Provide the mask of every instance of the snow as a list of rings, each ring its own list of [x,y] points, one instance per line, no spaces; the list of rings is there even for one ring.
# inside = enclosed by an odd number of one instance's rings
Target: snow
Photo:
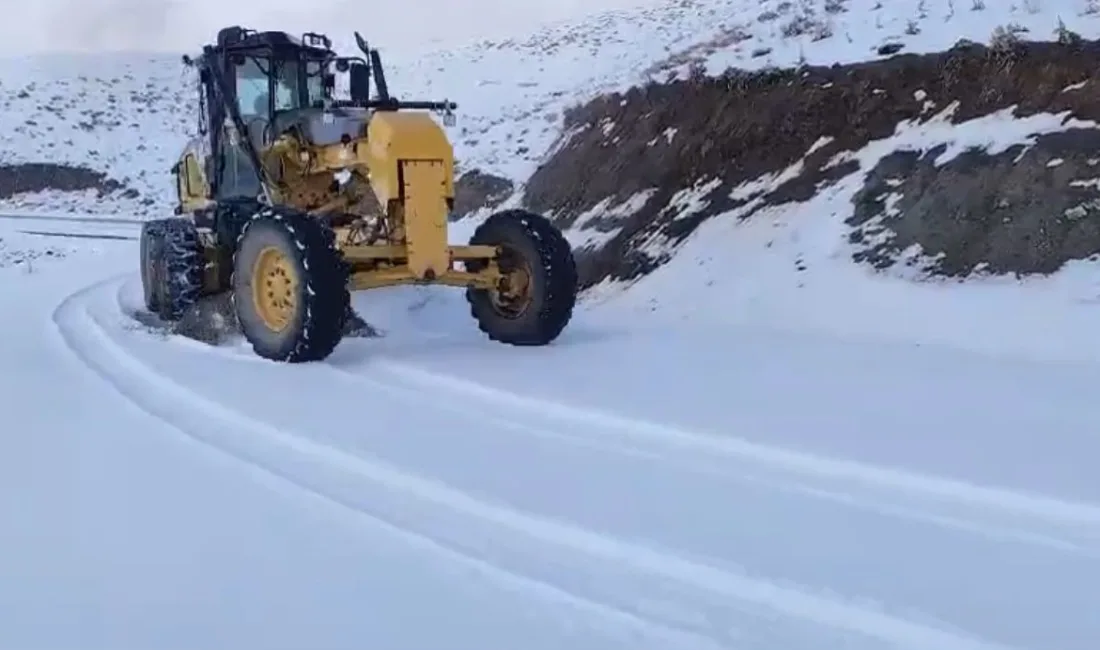
[[[620,203],[612,205],[612,199],[605,199],[580,215],[565,233],[568,240],[575,251],[581,251],[601,248],[619,232],[620,227],[600,229],[595,220],[612,221],[626,219],[633,215],[644,206],[655,193],[656,189],[649,189],[637,193]]]
[[[1100,344],[1095,337],[1100,317],[1095,308],[1100,292],[1100,266],[1091,261],[1072,262],[1054,276],[1022,279],[978,276],[962,281],[929,279],[920,270],[927,258],[914,250],[903,270],[885,274],[852,264],[846,219],[851,215],[852,196],[864,186],[864,177],[884,157],[896,151],[926,152],[945,145],[935,162],[941,166],[971,148],[995,154],[1022,144],[1021,157],[1037,135],[1079,128],[1095,128],[1096,124],[1044,113],[1017,119],[1014,107],[955,125],[947,119],[954,109],[953,103],[925,123],[900,122],[893,135],[836,157],[830,165],[856,160],[860,168],[807,202],[758,209],[754,202],[704,223],[672,256],[669,262],[626,291],[617,283],[606,282],[592,291],[587,300],[654,321],[723,323],[915,344],[937,344],[990,355],[1051,361],[1100,361]],[[736,187],[731,194],[744,200],[763,195],[791,176],[790,170]],[[650,252],[669,251],[667,244],[657,240],[650,245]],[[755,209],[752,218],[744,222],[736,218]],[[697,201],[684,212],[701,209]]]
[[[561,0],[551,3],[515,3],[508,0],[479,0],[473,7],[442,0],[408,0],[399,4],[379,4],[366,7],[352,0],[317,0],[306,5],[295,0],[265,0],[262,4],[248,1],[228,3],[211,0],[192,0],[185,5],[171,0],[97,0],[93,4],[76,0],[42,0],[10,6],[6,22],[0,25],[0,55],[26,52],[43,53],[105,51],[173,51],[188,49],[226,25],[245,24],[260,29],[285,29],[296,26],[292,31],[341,31],[355,23],[386,49],[420,53],[427,47],[449,47],[473,38],[506,37],[531,30],[548,22],[576,19],[596,9],[628,9],[653,4],[652,0],[602,0],[595,6],[588,0]]]
[[[405,287],[356,295],[356,307],[385,337],[345,340],[326,363],[284,367],[257,359],[241,341],[215,348],[146,329],[131,317],[141,300],[134,240],[142,219],[168,214],[172,190],[166,171],[189,129],[182,75],[166,56],[103,55],[24,58],[4,66],[1,162],[83,162],[127,181],[139,197],[27,194],[0,205],[0,385],[6,425],[0,447],[0,648],[378,647],[751,649],[1091,650],[1100,636],[1093,599],[1100,576],[1100,487],[1095,470],[1100,360],[1097,265],[1082,261],[1042,280],[981,277],[942,283],[911,273],[876,274],[851,262],[844,222],[864,174],[886,154],[948,145],[940,163],[974,146],[1000,152],[1042,133],[1096,126],[1042,114],[1020,119],[1010,110],[951,126],[944,106],[928,106],[936,120],[901,124],[893,135],[847,155],[860,169],[808,202],[768,207],[747,220],[711,218],[656,271],[632,286],[606,284],[589,293],[564,337],[548,348],[512,348],[486,341],[468,317],[461,291]],[[807,0],[773,21],[759,18],[780,4],[698,0],[547,27],[533,37],[396,59],[393,85],[462,102],[466,116],[456,141],[463,164],[523,177],[560,135],[560,112],[582,97],[652,74],[673,74],[701,55],[711,64],[866,58],[895,36],[912,52],[967,37],[985,41],[995,26],[1016,22],[1043,36],[1061,19],[1088,37],[1097,31],[1084,3],[1038,0],[971,11],[970,3],[894,2],[888,10],[853,0],[838,14]],[[71,122],[114,94],[119,124],[73,130]],[[821,23],[802,37],[771,36],[808,10]],[[750,200],[798,171],[796,167],[734,190]],[[673,203],[688,214],[714,186],[682,189]],[[580,246],[604,242],[582,219],[568,235]],[[611,209],[627,218],[648,196],[644,192]],[[451,239],[463,242],[474,222],[453,224]],[[147,85],[160,98],[151,104],[132,98]]]
[[[140,300],[130,242],[105,242],[84,247],[67,263],[16,276],[6,269],[4,297],[26,314],[9,323],[0,353],[19,372],[0,375],[9,422],[21,422],[25,435],[4,438],[0,506],[5,553],[0,560],[0,644],[23,647],[191,646],[216,641],[272,647],[352,647],[366,638],[398,649],[460,644],[607,647],[1082,648],[1099,634],[1088,597],[1100,575],[1100,491],[1092,470],[1094,402],[1073,389],[1097,380],[1097,368],[982,358],[940,349],[698,325],[669,330],[584,311],[559,345],[537,350],[507,349],[482,339],[448,290],[392,291],[360,296],[357,308],[389,333],[383,340],[347,340],[327,363],[288,367],[261,362],[239,346],[213,348],[144,331],[125,314]]]

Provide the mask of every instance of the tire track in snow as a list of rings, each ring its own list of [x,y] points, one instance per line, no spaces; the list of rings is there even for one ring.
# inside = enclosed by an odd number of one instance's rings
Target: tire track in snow
[[[123,224],[140,226],[146,221],[142,219],[114,217],[97,217],[93,216],[85,217],[66,215],[38,215],[0,214],[0,219],[8,220],[32,222],[36,221],[70,223],[114,225]]]
[[[659,461],[693,473],[761,487],[777,492],[838,504],[887,517],[935,526],[999,542],[1013,542],[1100,560],[1100,526],[1078,540],[1075,535],[1061,536],[1050,530],[1045,517],[1037,522],[1013,509],[1006,512],[1013,521],[1006,522],[969,511],[954,513],[949,506],[957,504],[936,491],[930,498],[927,491],[900,490],[908,499],[897,499],[893,494],[897,489],[857,479],[854,490],[851,479],[814,484],[820,473],[793,471],[788,467],[760,463],[756,458],[733,454],[714,454],[711,447],[716,435],[672,429],[703,444],[687,445],[658,436],[634,435],[633,426],[616,436],[587,424],[590,416],[587,409],[551,402],[549,413],[544,410],[543,401],[397,362],[374,359],[364,366],[327,365],[342,381],[368,387],[371,393],[386,395],[421,409],[425,388],[431,392],[433,409],[445,410],[474,424],[490,423],[499,428],[605,452]],[[200,352],[234,363],[267,363],[261,359],[218,348],[186,342]],[[646,421],[644,425],[667,430],[671,427]],[[636,422],[618,415],[610,415],[620,422]],[[963,499],[961,505],[974,507],[973,500]],[[379,369],[389,377],[384,381],[377,378]],[[781,454],[799,454],[779,448]],[[915,474],[921,482],[930,478]],[[945,482],[938,477],[930,477],[932,481]]]
[[[380,372],[401,380],[405,385],[454,396],[466,402],[473,400],[493,408],[493,412],[508,411],[529,414],[539,425],[557,423],[559,429],[567,427],[613,443],[649,443],[668,451],[678,451],[722,458],[809,479],[821,479],[888,493],[908,494],[927,501],[956,506],[967,506],[979,511],[996,512],[1048,526],[1060,526],[1087,534],[1090,539],[1100,541],[1100,506],[1088,503],[1074,502],[1002,488],[977,485],[957,480],[770,446],[730,436],[696,432],[677,427],[519,394],[392,360],[375,359],[363,368],[370,372]],[[344,370],[368,381],[368,377]],[[524,424],[513,416],[513,423]]]
[[[384,492],[406,491],[405,475],[249,418],[172,381],[127,352],[89,311],[89,301],[106,290],[115,295],[127,274],[96,283],[67,297],[56,309],[51,319],[70,352],[125,399],[175,432],[276,479],[287,486],[334,505],[350,514],[401,538],[417,548],[439,554],[522,593],[608,620],[656,647],[682,648],[686,650],[719,650],[724,647],[712,638],[579,595],[553,584],[512,571],[436,535],[422,531],[386,514],[365,507],[318,484],[326,481],[303,479],[304,467],[323,470],[317,474],[343,474],[335,483],[343,482],[349,474],[366,480]],[[417,487],[430,493],[436,489],[426,481]],[[447,508],[445,492],[437,501]]]
[[[552,584],[553,578],[533,579],[540,590],[549,589],[655,636],[714,647],[713,630],[687,623],[666,608],[639,613],[638,594],[668,594],[679,608],[744,613],[747,608],[775,613],[851,636],[877,640],[873,647],[956,650],[999,650],[1007,647],[913,622],[869,608],[729,572],[556,521],[482,501],[446,485],[257,421],[172,381],[126,351],[90,313],[89,300],[120,282],[116,279],[92,287],[67,299],[55,312],[55,322],[74,353],[134,403],[179,431],[252,465],[262,467],[306,489],[435,544],[515,580],[532,581],[528,573],[500,566],[502,558],[515,565],[517,554],[541,564],[581,564],[587,583],[599,583],[599,577],[613,576],[628,587],[615,596],[621,602],[609,605],[607,592],[597,600]],[[358,483],[356,493],[372,503],[367,507],[338,496],[350,483]],[[562,571],[562,566],[550,566],[550,575]],[[585,589],[598,590],[599,585],[581,583]],[[512,546],[499,544],[510,537]]]
[[[384,381],[339,367],[333,367],[344,379],[412,405],[421,404],[426,387],[433,394],[433,408],[447,411],[474,424],[490,423],[495,427],[590,449],[654,461],[692,473],[741,484],[758,486],[776,492],[833,503],[895,519],[904,520],[969,534],[998,542],[1012,542],[1100,560],[1100,548],[1054,535],[1044,528],[1037,531],[1016,525],[982,521],[976,518],[944,513],[940,502],[897,503],[887,494],[877,494],[864,488],[855,490],[841,486],[813,485],[812,478],[797,474],[790,476],[761,470],[750,461],[730,463],[728,458],[678,456],[667,449],[648,447],[635,441],[591,433],[582,427],[565,425],[536,416],[535,421],[515,415],[502,415],[497,404],[478,406],[467,398],[410,382],[407,377],[395,375]]]

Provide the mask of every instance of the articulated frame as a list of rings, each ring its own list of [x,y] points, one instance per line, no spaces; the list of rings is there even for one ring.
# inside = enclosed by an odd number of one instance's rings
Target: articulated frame
[[[498,251],[494,246],[447,246],[448,262],[440,273],[430,271],[422,276],[416,274],[409,264],[353,271],[350,277],[349,288],[359,290],[411,284],[437,284],[455,287],[469,287],[481,289],[494,289],[502,277],[495,262]],[[353,269],[401,259],[407,254],[407,248],[403,245],[354,245],[340,247],[346,261],[352,265]],[[483,270],[472,273],[455,269],[453,263],[473,260],[488,262]]]

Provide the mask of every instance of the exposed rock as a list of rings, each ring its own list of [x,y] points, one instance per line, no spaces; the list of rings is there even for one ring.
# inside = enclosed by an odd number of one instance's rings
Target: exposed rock
[[[922,270],[945,276],[965,276],[979,269],[993,273],[1042,274],[1054,272],[1070,260],[1087,258],[1100,252],[1100,153],[1100,130],[1076,129],[1040,136],[1025,152],[1022,144],[994,156],[979,150],[968,151],[940,167],[934,163],[945,147],[924,152],[898,152],[880,161],[855,199],[855,213],[847,222],[854,227],[852,242],[869,244],[855,258],[883,269],[905,259],[904,253],[914,245],[933,262]]]
[[[117,192],[132,192],[121,183],[110,178],[105,174],[86,167],[49,163],[27,163],[12,165],[0,165],[0,200],[8,199],[19,194],[39,192],[49,190],[68,192],[95,190],[100,197]]]
[[[487,208],[494,208],[508,198],[513,193],[514,185],[511,180],[483,172],[477,169],[473,169],[462,174],[455,182],[455,200],[451,220],[460,219],[480,209]]]
[[[924,122],[957,101],[948,119],[955,124],[1014,106],[1021,117],[1041,112],[1063,113],[1082,119],[1100,119],[1100,43],[1089,41],[1065,43],[1008,42],[993,48],[968,43],[934,55],[902,54],[889,59],[851,65],[749,72],[730,70],[721,78],[700,77],[666,84],[656,83],[601,97],[566,114],[566,131],[554,154],[533,175],[524,191],[528,208],[551,215],[560,227],[572,227],[584,215],[583,228],[605,233],[600,244],[578,253],[583,287],[607,278],[628,279],[644,274],[668,259],[670,251],[707,219],[727,212],[746,219],[762,207],[803,200],[858,169],[856,161],[825,167],[838,153],[862,149],[869,142],[891,136],[901,121]],[[1039,169],[1013,171],[1005,157],[967,157],[970,168],[991,164],[981,175],[988,187],[1020,180]],[[1020,227],[997,226],[998,234],[989,233],[1001,251],[1023,250],[1022,237],[1037,238]],[[1023,272],[1052,267],[1027,256],[999,255],[998,268]],[[937,198],[956,208],[956,220],[986,219],[978,202]],[[920,206],[933,204],[936,192],[952,183],[950,175],[940,182],[925,177]],[[694,187],[700,189],[692,210],[674,202],[675,193]],[[1095,188],[1078,188],[1072,199],[1080,206],[1100,197]],[[931,245],[932,250],[974,250],[970,242]],[[1064,249],[1065,254],[1081,254],[1097,247],[1083,242]],[[994,260],[969,252],[964,257],[993,264]],[[971,236],[973,228],[956,228],[956,236]],[[656,253],[645,244],[655,241],[665,242]],[[897,246],[917,235],[898,235]],[[754,190],[749,182],[770,180]],[[1065,152],[1067,159],[1079,160],[1081,155]],[[630,210],[615,210],[635,200]],[[958,166],[938,170],[950,174]],[[1079,226],[1073,237],[1084,235]]]

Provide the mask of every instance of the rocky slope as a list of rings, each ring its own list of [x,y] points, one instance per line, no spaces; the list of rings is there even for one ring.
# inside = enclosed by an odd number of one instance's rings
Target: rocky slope
[[[1005,32],[990,46],[964,42],[944,53],[918,55],[902,54],[877,62],[750,72],[731,70],[718,78],[703,77],[642,86],[599,98],[569,113],[566,133],[554,154],[530,178],[523,201],[532,209],[552,214],[560,225],[573,231],[583,257],[583,282],[588,287],[606,278],[631,280],[670,258],[677,246],[709,218],[746,219],[769,207],[800,203],[838,188],[852,187],[848,222],[854,258],[884,268],[903,260],[933,273],[964,276],[978,269],[996,273],[1050,273],[1069,261],[1100,253],[1100,228],[1095,217],[1100,205],[1099,134],[1093,121],[1100,118],[1100,45],[1065,31],[1058,42],[1024,42]],[[994,136],[958,148],[953,127],[995,117],[1014,123],[989,128],[1023,130],[1016,141],[990,150]],[[924,134],[923,138],[898,138],[904,132]]]

